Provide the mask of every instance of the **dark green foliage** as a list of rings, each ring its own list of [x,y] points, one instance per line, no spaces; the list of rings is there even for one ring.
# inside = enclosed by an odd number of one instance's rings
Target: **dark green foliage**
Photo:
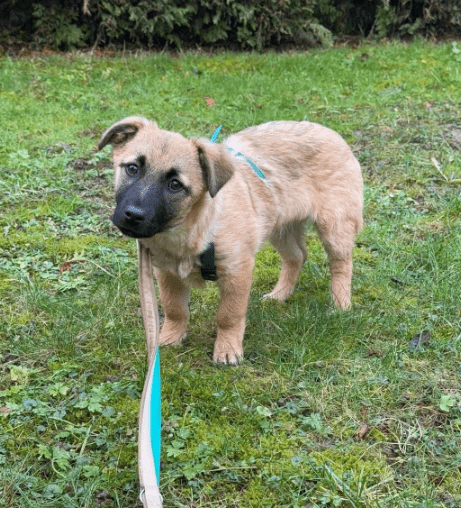
[[[461,25],[461,0],[391,0],[380,2],[377,8],[376,15],[376,32],[378,36],[398,36],[413,35],[416,33],[423,33],[429,35],[439,35],[453,31],[459,32]]]
[[[386,37],[420,34],[429,36],[460,32],[461,28],[461,0],[254,0],[156,0],[48,0],[36,1],[0,0],[0,43],[9,45],[11,40],[30,42],[39,47],[65,50],[84,47],[126,46],[147,49],[169,47],[177,48],[220,45],[237,49],[253,49],[258,50],[283,44],[296,45],[331,44],[333,35],[340,36],[353,35]]]

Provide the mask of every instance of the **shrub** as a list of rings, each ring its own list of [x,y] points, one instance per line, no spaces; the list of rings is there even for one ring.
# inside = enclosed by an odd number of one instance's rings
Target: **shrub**
[[[109,42],[117,42],[128,40],[138,45],[152,47],[167,44],[180,47],[184,44],[191,45],[233,44],[241,48],[262,49],[269,45],[277,44],[285,40],[293,41],[307,34],[313,41],[327,42],[329,35],[328,30],[320,30],[311,5],[304,0],[260,0],[249,2],[238,0],[210,0],[178,1],[160,0],[153,2],[146,0],[94,0],[89,6],[93,19],[100,19],[98,34],[100,41]]]
[[[20,39],[27,38],[40,47],[47,46],[53,49],[68,49],[84,47],[129,45],[148,49],[169,46],[175,48],[206,46],[226,46],[235,49],[252,49],[259,50],[284,43],[331,45],[333,36],[358,35],[366,36],[372,34],[379,37],[404,36],[417,34],[430,35],[461,31],[461,0],[217,0],[41,0],[0,0],[0,43],[4,44],[13,35]]]
[[[461,0],[381,0],[376,12],[376,32],[379,37],[392,36],[411,36],[417,33],[423,34],[427,36],[436,36],[452,32],[459,32],[461,25]]]

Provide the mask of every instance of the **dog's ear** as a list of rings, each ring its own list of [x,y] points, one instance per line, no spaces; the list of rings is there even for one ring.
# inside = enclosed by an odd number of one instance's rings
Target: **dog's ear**
[[[218,191],[229,181],[233,174],[233,166],[231,158],[225,149],[221,144],[216,144],[204,139],[192,140],[197,148],[198,158],[207,187],[211,197],[215,197]]]
[[[98,150],[100,150],[109,144],[113,146],[117,146],[127,142],[129,140],[135,136],[139,129],[150,124],[151,122],[145,118],[141,117],[128,117],[114,124],[103,133],[98,144]]]

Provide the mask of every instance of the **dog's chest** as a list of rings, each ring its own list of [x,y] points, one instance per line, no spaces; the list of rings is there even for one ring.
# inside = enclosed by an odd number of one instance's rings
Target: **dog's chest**
[[[154,237],[140,240],[143,245],[149,250],[152,256],[152,262],[155,269],[164,272],[168,272],[179,278],[186,284],[192,286],[202,286],[204,282],[200,270],[200,261],[198,256],[183,252],[179,249],[172,249],[166,248],[162,243],[154,240]]]

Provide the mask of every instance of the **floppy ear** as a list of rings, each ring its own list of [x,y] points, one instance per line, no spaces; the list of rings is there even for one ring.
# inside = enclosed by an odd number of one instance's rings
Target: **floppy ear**
[[[197,148],[199,162],[202,170],[203,176],[212,199],[216,195],[219,190],[229,181],[233,174],[233,165],[231,157],[222,145],[210,142],[204,139],[194,140],[193,141]]]
[[[123,144],[135,136],[139,129],[150,124],[151,122],[145,118],[141,117],[128,117],[114,124],[104,132],[98,144],[98,150],[100,150],[108,144],[115,146]]]

